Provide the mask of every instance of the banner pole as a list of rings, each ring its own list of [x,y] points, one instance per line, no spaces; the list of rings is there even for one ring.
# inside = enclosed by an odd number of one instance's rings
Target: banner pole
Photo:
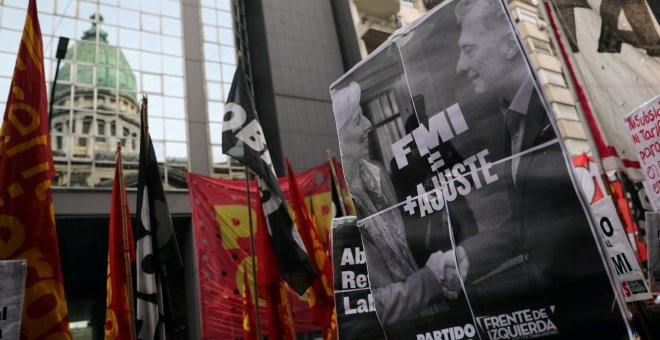
[[[128,304],[130,335],[132,340],[136,339],[133,299],[133,286],[132,273],[130,261],[130,247],[128,239],[128,226],[127,219],[130,217],[126,215],[127,204],[124,196],[125,191],[123,175],[123,164],[121,156],[121,144],[117,141],[117,165],[119,169],[119,180],[121,205],[122,227],[123,232],[122,235],[124,247],[124,261],[127,278],[129,303]]]
[[[253,281],[254,289],[254,303],[256,312],[255,314],[256,320],[257,338],[260,339],[261,337],[260,328],[259,303],[259,299],[257,279],[256,255],[255,238],[252,216],[251,197],[250,187],[249,170],[247,166],[248,165],[244,165],[244,169],[246,188],[247,196],[248,218],[250,237],[251,246],[252,268],[254,283]]]
[[[334,183],[335,189],[339,197],[341,203],[341,207],[340,208],[343,216],[347,216],[348,214],[347,215],[344,199],[334,166],[334,161],[333,163],[334,158],[330,150],[326,150],[329,165],[332,178]]]

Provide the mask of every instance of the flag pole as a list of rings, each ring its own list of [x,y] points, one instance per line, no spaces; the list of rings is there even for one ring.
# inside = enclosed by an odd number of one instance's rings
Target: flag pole
[[[335,169],[333,160],[335,159],[330,151],[330,150],[326,150],[328,161],[330,168],[331,175],[335,186],[334,190],[335,189],[339,197],[341,203],[341,207],[340,208],[343,216],[347,216],[347,214],[343,194],[341,190]]]
[[[124,247],[124,263],[127,276],[127,283],[128,285],[127,290],[129,301],[128,306],[130,334],[132,340],[136,340],[133,300],[133,284],[130,260],[130,247],[128,239],[128,226],[127,219],[130,217],[126,215],[127,205],[125,194],[125,187],[123,175],[123,164],[121,154],[121,146],[119,142],[117,142],[117,164],[119,171],[119,181],[121,202],[122,230],[122,235]]]
[[[256,255],[255,238],[252,216],[251,197],[250,187],[249,170],[247,166],[248,165],[244,165],[244,169],[246,188],[247,196],[248,218],[250,237],[251,246],[252,268],[254,283],[253,282],[254,288],[255,314],[256,322],[257,338],[260,339],[261,338],[260,327],[259,304],[259,299],[257,279]]]

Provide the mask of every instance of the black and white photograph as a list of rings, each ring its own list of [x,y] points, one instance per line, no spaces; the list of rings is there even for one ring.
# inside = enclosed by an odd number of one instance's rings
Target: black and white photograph
[[[330,87],[345,176],[357,213],[366,254],[369,278],[378,316],[389,338],[426,338],[435,334],[488,338],[568,338],[590,335],[624,338],[629,334],[591,227],[586,203],[581,201],[552,116],[503,2],[464,0],[444,2],[422,20],[399,32]]]

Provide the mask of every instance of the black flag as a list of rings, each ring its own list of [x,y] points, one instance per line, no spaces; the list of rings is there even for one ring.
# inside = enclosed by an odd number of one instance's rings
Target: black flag
[[[141,105],[141,136],[138,177],[138,188],[136,213],[139,217],[136,229],[137,240],[136,249],[137,260],[136,269],[136,324],[137,338],[146,340],[159,339],[165,339],[168,320],[170,319],[169,300],[167,292],[167,279],[173,274],[180,270],[183,266],[158,168],[154,148],[147,128],[147,99],[143,97]]]
[[[277,179],[266,143],[264,135],[253,106],[242,68],[239,63],[225,106],[222,140],[223,152],[243,163],[259,176],[259,188],[274,251],[281,276],[298,294],[302,295],[317,276],[306,253],[301,239],[285,206],[282,192]]]

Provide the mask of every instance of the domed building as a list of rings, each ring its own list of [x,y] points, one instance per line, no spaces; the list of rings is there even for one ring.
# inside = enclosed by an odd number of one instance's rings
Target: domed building
[[[139,151],[140,121],[138,106],[136,77],[120,48],[108,44],[107,33],[99,29],[93,22],[91,28],[84,33],[81,41],[68,47],[65,60],[76,60],[76,63],[65,63],[59,70],[60,77],[53,98],[55,107],[51,117],[51,126],[52,144],[56,175],[54,181],[54,186],[86,187],[99,187],[110,186],[113,180],[115,152],[117,143],[122,144],[122,152],[127,176],[135,177],[131,170],[131,163],[137,163]],[[75,82],[75,90],[69,85],[58,85]],[[71,172],[67,174],[68,162],[71,162]],[[99,44],[95,44],[98,34]],[[108,166],[104,166],[102,162],[108,162]]]

